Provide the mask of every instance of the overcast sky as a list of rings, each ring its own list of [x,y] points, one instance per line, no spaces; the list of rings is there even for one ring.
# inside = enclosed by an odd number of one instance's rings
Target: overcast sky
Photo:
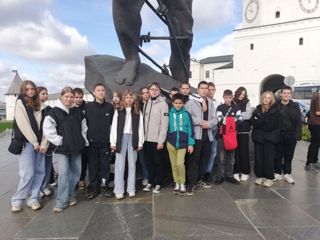
[[[12,69],[17,69],[22,79],[31,79],[38,85],[45,85],[51,93],[55,93],[66,85],[82,87],[84,82],[84,66],[83,62],[84,56],[96,54],[105,54],[123,57],[113,25],[112,14],[112,0],[0,0],[0,101],[4,101],[4,94],[7,90],[13,78]],[[232,54],[233,29],[241,23],[242,1],[238,0],[193,0],[194,32],[194,39],[191,54],[192,58],[201,59],[206,57]],[[142,34],[151,31],[152,35],[167,35],[167,29],[145,5],[142,11],[143,25]],[[152,57],[162,64],[167,63],[170,53],[168,42],[159,41],[149,43],[143,47]],[[149,63],[146,59],[142,61]]]

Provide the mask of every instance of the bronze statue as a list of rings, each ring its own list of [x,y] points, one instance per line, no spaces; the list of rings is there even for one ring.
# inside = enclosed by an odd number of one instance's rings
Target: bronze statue
[[[189,77],[190,61],[190,51],[192,44],[193,35],[192,30],[193,25],[192,10],[192,0],[157,0],[159,7],[157,16],[163,17],[163,21],[168,25],[170,36],[171,51],[171,55],[169,64],[172,76],[176,80],[181,82],[188,81]],[[139,52],[140,34],[142,22],[140,14],[141,9],[144,3],[151,4],[146,0],[113,0],[113,16],[115,27],[122,50],[126,61],[123,67],[114,77],[114,81],[119,84],[133,85],[138,69],[140,62]]]

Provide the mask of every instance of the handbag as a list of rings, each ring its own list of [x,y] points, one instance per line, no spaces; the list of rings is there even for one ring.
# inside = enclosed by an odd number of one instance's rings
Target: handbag
[[[10,144],[8,148],[8,151],[13,154],[16,155],[22,154],[21,153],[23,149],[24,145],[21,141],[20,141],[14,138],[13,129],[12,132],[12,136]]]
[[[232,108],[230,107],[223,120],[223,124],[220,129],[220,134],[222,135],[224,148],[225,150],[230,151],[237,149],[238,145],[237,138],[236,124],[233,117],[228,116]]]

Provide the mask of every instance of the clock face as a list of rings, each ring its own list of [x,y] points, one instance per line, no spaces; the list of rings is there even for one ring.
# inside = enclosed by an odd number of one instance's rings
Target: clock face
[[[319,0],[299,0],[300,7],[304,12],[308,13],[312,13],[316,11],[319,6]]]
[[[259,11],[259,4],[258,0],[251,0],[248,4],[245,11],[245,18],[246,22],[251,23],[255,20],[258,15]]]

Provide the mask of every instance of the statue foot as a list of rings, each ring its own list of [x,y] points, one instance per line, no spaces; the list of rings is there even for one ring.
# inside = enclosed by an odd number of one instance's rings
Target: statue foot
[[[137,73],[137,71],[140,61],[127,61],[123,67],[114,77],[114,81],[120,85],[121,85],[124,83],[128,86],[132,86],[134,83],[135,78]]]

